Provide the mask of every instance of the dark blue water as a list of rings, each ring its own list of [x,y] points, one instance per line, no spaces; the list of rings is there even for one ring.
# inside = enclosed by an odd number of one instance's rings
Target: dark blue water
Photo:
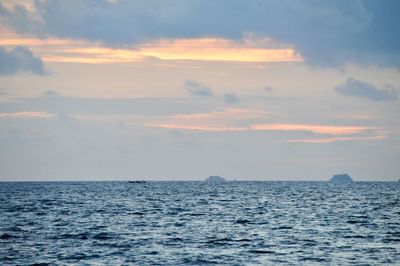
[[[356,183],[344,185],[321,182],[232,182],[214,186],[201,182],[152,182],[144,184],[131,184],[127,182],[55,182],[51,183],[0,183],[0,265],[24,265],[37,263],[50,264],[132,264],[137,265],[160,264],[164,265],[201,264],[303,264],[400,264],[400,183]]]

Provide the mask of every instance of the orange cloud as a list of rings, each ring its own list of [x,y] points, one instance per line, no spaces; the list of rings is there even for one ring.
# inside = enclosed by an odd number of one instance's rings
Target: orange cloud
[[[217,61],[240,62],[252,62],[256,63],[265,62],[299,62],[303,60],[302,58],[294,49],[285,47],[269,47],[272,45],[277,46],[271,41],[265,40],[247,39],[240,41],[235,41],[219,38],[174,39],[165,39],[141,44],[132,48],[112,48],[101,46],[101,44],[74,40],[50,38],[45,39],[31,38],[25,38],[18,35],[5,29],[0,29],[1,34],[0,41],[0,45],[9,46],[21,45],[27,46],[38,55],[42,57],[44,61],[51,62],[60,62],[91,63],[95,64],[102,63],[119,63],[143,61],[147,58],[155,58],[160,60],[169,61],[187,60],[188,61]]]
[[[186,60],[209,61],[221,61],[244,62],[298,62],[303,60],[292,48],[270,48],[254,47],[253,43],[243,42],[245,43],[229,41],[231,40],[212,38],[201,38],[199,39],[188,39],[166,40],[162,40],[139,48],[140,53],[145,56],[149,56],[158,58],[162,60]]]
[[[45,46],[66,45],[70,45],[75,43],[75,42],[67,40],[59,39],[53,39],[55,38],[50,39],[46,39],[26,38],[20,38],[12,37],[10,38],[0,39],[0,45],[5,46]]]

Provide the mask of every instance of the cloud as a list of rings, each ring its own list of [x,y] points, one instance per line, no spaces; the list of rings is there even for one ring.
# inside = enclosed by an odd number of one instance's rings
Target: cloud
[[[148,126],[159,128],[176,129],[205,132],[214,132],[235,131],[240,132],[244,131],[295,132],[309,132],[320,136],[327,137],[338,136],[342,137],[353,136],[362,134],[363,138],[367,134],[377,134],[382,135],[385,133],[383,128],[379,127],[352,125],[337,125],[290,123],[279,123],[280,115],[272,113],[259,109],[235,108],[229,108],[203,113],[196,113],[184,115],[176,115],[164,117],[158,121],[155,121]],[[277,122],[265,122],[273,119]]]
[[[6,37],[0,38],[0,45],[8,46],[13,45],[27,46],[40,51],[42,59],[47,62],[72,62],[93,64],[102,63],[135,62],[158,59],[165,61],[187,60],[194,61],[256,62],[301,62],[303,59],[292,47],[277,47],[271,40],[264,38],[247,38],[243,40],[232,40],[221,38],[213,38],[209,37],[203,38],[179,39],[165,39],[149,41],[139,44],[133,49],[130,47],[105,47],[101,43],[82,40],[64,39],[59,39],[54,37],[50,37],[46,39],[36,38],[27,38],[17,34],[6,32]],[[46,46],[46,50],[39,49],[43,46]]]
[[[285,132],[289,133],[291,132],[296,134],[303,133],[307,133],[311,134],[307,138],[295,139],[291,138],[278,140],[278,142],[285,142],[289,143],[293,142],[312,143],[328,143],[340,141],[358,141],[362,140],[366,141],[371,140],[382,140],[387,138],[384,128],[374,127],[352,126],[324,125],[320,124],[308,125],[310,124],[250,124],[246,126],[236,126],[231,123],[227,123],[223,121],[219,123],[208,124],[203,121],[181,121],[174,121],[176,122],[153,124],[152,127],[174,130],[181,130],[197,132],[276,132],[280,132],[280,138],[285,136],[281,134]]]
[[[45,113],[53,115],[66,114],[69,116],[114,115],[132,115],[155,116],[162,115],[185,114],[205,110],[211,106],[206,103],[199,102],[194,99],[160,98],[97,98],[73,97],[62,95],[55,91],[46,91],[43,95],[36,97],[12,98],[6,101],[0,101],[0,113],[19,113],[23,112],[29,114],[38,114]],[[62,115],[58,117],[65,121],[67,117]]]
[[[270,93],[274,91],[274,88],[270,86],[265,86],[264,89],[265,92]]]
[[[200,113],[182,114],[164,117],[159,121],[153,121],[155,125],[161,124],[182,125],[186,125],[196,127],[205,128],[210,127],[214,128],[227,127],[225,128],[246,127],[251,123],[257,123],[265,120],[266,119],[279,118],[281,114],[272,113],[262,109],[244,108],[222,108]]]
[[[240,101],[239,100],[235,94],[233,93],[225,93],[224,95],[224,99],[225,103],[230,104],[236,104]]]
[[[95,0],[79,1],[45,0],[35,2],[33,9],[16,4],[14,8],[9,8],[0,3],[0,19],[9,27],[19,32],[30,33],[43,37],[55,37],[99,41],[109,46],[127,46],[138,45],[152,40],[185,38],[189,39],[213,36],[234,40],[243,39],[247,35],[267,37],[296,48],[309,64],[322,66],[341,66],[352,61],[361,64],[373,64],[398,67],[400,60],[400,28],[395,26],[400,24],[398,13],[400,2],[396,0],[378,1],[371,0],[359,1],[325,1],[321,0],[311,1],[304,0],[260,1],[235,0],[229,1],[206,1],[200,0],[186,1],[182,0],[172,1],[99,1]]]
[[[73,117],[67,114],[63,113],[59,113],[57,117],[59,121],[63,124],[68,126],[69,127],[74,128],[78,128],[80,127],[80,123]]]
[[[34,56],[32,52],[28,48],[21,46],[17,46],[10,50],[6,50],[6,49],[0,46],[0,76],[8,75],[12,75],[21,72],[30,72],[34,74],[40,75],[44,75],[45,73],[44,65],[42,61],[39,57]]]
[[[376,134],[378,135],[366,136],[346,137],[338,137],[322,138],[318,138],[298,139],[292,139],[280,141],[280,142],[293,143],[318,143],[322,144],[327,143],[341,142],[354,141],[365,141],[382,140],[387,138],[389,136],[382,134],[383,135]]]
[[[198,96],[212,96],[213,94],[212,89],[209,87],[203,84],[193,80],[186,80],[185,83],[186,89],[191,95]]]
[[[23,111],[19,112],[8,112],[0,113],[0,118],[47,118],[55,116],[49,113],[40,111],[38,112],[32,111],[34,112],[26,112]]]
[[[49,90],[43,93],[45,94],[42,95],[48,96],[52,97],[51,96],[57,97],[55,96],[63,96],[56,91],[52,90]]]
[[[373,101],[380,101],[397,100],[398,93],[396,89],[388,85],[387,85],[380,89],[372,85],[362,81],[357,80],[353,78],[348,78],[344,84],[337,85],[334,89],[340,94],[346,96],[351,96],[369,99]]]
[[[254,130],[269,131],[305,131],[312,132],[318,134],[341,135],[346,135],[355,134],[370,130],[380,130],[381,128],[368,127],[354,126],[347,126],[325,125],[319,125],[297,124],[258,124],[250,127]]]

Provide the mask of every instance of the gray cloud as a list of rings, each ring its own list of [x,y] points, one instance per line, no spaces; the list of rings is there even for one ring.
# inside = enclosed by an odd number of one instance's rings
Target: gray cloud
[[[191,95],[200,96],[212,96],[213,94],[212,89],[209,87],[203,84],[193,80],[186,80],[185,83],[186,89]]]
[[[63,96],[56,91],[52,90],[49,90],[43,93],[45,94],[42,95],[49,96]]]
[[[42,61],[39,57],[34,56],[32,52],[26,47],[19,46],[7,51],[4,47],[0,47],[0,76],[5,75],[12,75],[21,72],[30,72],[39,75],[44,75],[45,73],[44,65]]]
[[[225,103],[230,104],[235,104],[239,102],[239,100],[235,94],[233,93],[225,93],[224,95],[224,99]]]
[[[59,113],[57,116],[58,120],[63,124],[71,128],[78,128],[80,127],[80,123],[73,117],[67,114],[63,113]]]
[[[264,91],[270,93],[274,91],[274,88],[270,86],[265,86],[264,89]]]
[[[353,78],[348,78],[344,84],[341,84],[335,87],[335,91],[343,95],[348,96],[353,96],[363,98],[367,98],[374,101],[382,101],[393,100],[397,99],[398,93],[396,89],[388,85],[381,89],[377,88],[374,86],[365,82],[357,80]]]
[[[210,36],[215,36],[239,40],[249,33],[259,36],[268,36],[278,41],[292,45],[302,54],[307,62],[314,65],[333,66],[342,66],[349,62],[395,66],[400,65],[400,27],[394,26],[400,24],[398,13],[400,2],[396,0],[377,1],[373,0],[355,1],[335,0],[337,1],[309,0],[254,1],[238,0],[224,1],[220,0],[212,1],[195,0],[137,1],[120,0],[115,2],[94,0],[80,1],[45,0],[35,2],[36,13],[32,15],[24,8],[20,6],[12,12],[0,4],[0,17],[10,27],[21,32],[33,33],[39,36],[53,36],[100,41],[108,45],[115,46],[138,44],[149,40],[161,38],[188,38]]]

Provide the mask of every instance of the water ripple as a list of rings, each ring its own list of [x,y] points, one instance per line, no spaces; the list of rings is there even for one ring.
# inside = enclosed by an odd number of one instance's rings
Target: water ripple
[[[11,265],[95,264],[183,265],[223,264],[234,265],[261,264],[314,264],[318,265],[369,264],[397,264],[400,260],[400,183],[375,182],[341,185],[322,182],[235,182],[212,186],[202,182],[151,182],[144,184],[133,184],[122,182],[41,182],[37,183],[0,183],[0,264]]]

